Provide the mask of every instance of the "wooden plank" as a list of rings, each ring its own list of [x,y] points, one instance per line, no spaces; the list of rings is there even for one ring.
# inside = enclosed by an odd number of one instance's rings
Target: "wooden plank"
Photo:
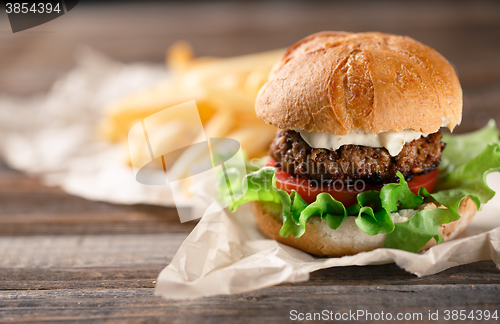
[[[22,174],[8,169],[4,166],[0,176],[0,235],[64,235],[109,234],[126,234],[183,233],[188,233],[196,226],[196,221],[181,223],[176,209],[149,205],[116,205],[107,203],[91,201],[64,193],[61,189],[44,186],[37,181]]]
[[[96,288],[101,289],[134,288],[154,288],[157,276],[166,264],[157,264],[147,265],[143,264],[141,265],[132,265],[116,267],[104,267],[100,266],[83,268],[79,267],[65,268],[0,268],[0,290],[44,290]]]
[[[94,235],[34,236],[22,236],[0,237],[0,268],[39,268],[62,267],[75,267],[138,266],[144,264],[167,265],[187,235],[186,233],[171,233],[167,234]]]
[[[394,264],[375,266],[358,266],[331,268],[322,270],[312,273],[309,281],[295,284],[296,285],[311,285],[315,286],[328,285],[426,285],[438,284],[443,285],[468,284],[474,285],[479,284],[500,283],[500,272],[493,261],[482,261],[447,269],[447,270],[437,274],[420,278],[410,273],[403,270]]]
[[[500,284],[480,285],[433,285],[413,286],[401,285],[388,287],[370,286],[324,286],[315,288],[304,286],[279,286],[246,294],[179,301],[168,301],[154,296],[152,289],[81,289],[0,291],[0,319],[15,321],[35,319],[39,321],[87,319],[87,320],[120,319],[136,319],[161,318],[165,320],[195,320],[202,316],[209,323],[222,321],[228,323],[238,318],[242,320],[252,319],[282,321],[288,320],[292,309],[302,312],[320,312],[326,309],[335,312],[345,312],[361,310],[373,312],[419,312],[427,314],[429,310],[464,309],[469,311],[475,309],[497,309],[499,305]],[[429,296],[432,296],[433,304],[429,304]],[[395,303],[401,308],[395,309]]]
[[[130,212],[100,214],[80,213],[42,214],[43,213],[28,215],[16,215],[9,219],[4,218],[0,219],[0,235],[14,235],[18,236],[33,235],[79,235],[100,234],[104,235],[113,233],[120,234],[149,234],[174,232],[187,233],[195,226],[196,222],[182,224],[179,220],[175,209],[171,212],[176,214],[169,218],[169,210],[166,207],[164,212],[154,213],[146,213],[135,209],[140,210],[142,206],[130,208]]]
[[[135,265],[119,266],[99,266],[87,267],[75,266],[65,267],[61,265],[48,268],[0,268],[0,290],[41,290],[105,288],[109,289],[122,288],[153,288],[157,275],[165,265],[153,259],[154,263],[139,262]],[[500,273],[492,261],[484,261],[453,268],[435,275],[419,278],[401,269],[394,264],[371,266],[356,266],[332,268],[322,270],[312,273],[309,281],[298,283],[286,283],[281,286],[382,286],[396,286],[405,285],[409,286],[430,285],[473,285],[500,284]],[[169,262],[171,255],[167,255],[167,263]]]

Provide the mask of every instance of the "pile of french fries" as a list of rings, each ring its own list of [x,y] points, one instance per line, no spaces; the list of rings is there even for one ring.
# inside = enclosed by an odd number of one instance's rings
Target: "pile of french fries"
[[[100,129],[105,138],[110,141],[122,143],[126,148],[126,163],[131,163],[127,142],[128,132],[133,125],[145,118],[161,110],[192,100],[196,101],[206,137],[211,138],[232,138],[239,141],[248,159],[264,156],[270,143],[276,132],[275,128],[257,119],[254,109],[254,102],[260,87],[265,83],[273,65],[281,58],[285,50],[278,50],[249,55],[227,58],[195,57],[188,43],[181,42],[173,45],[166,54],[167,66],[174,76],[151,88],[127,95],[107,107]],[[171,117],[167,120],[160,120],[153,126],[165,133],[166,138],[185,142],[186,147],[199,136],[192,128],[189,122],[180,122],[181,118]],[[150,153],[145,149],[134,153],[142,156],[133,156],[134,160],[150,160]]]

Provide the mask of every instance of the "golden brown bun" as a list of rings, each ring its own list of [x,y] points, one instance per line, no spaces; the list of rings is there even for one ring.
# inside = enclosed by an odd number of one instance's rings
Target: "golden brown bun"
[[[277,241],[304,251],[314,255],[320,256],[339,257],[347,255],[351,255],[384,247],[386,235],[382,234],[371,236],[361,231],[355,223],[355,217],[347,217],[338,229],[334,230],[328,227],[326,221],[322,221],[317,217],[310,218],[307,223],[305,232],[300,238],[295,238],[291,235],[285,239],[278,234],[282,226],[282,220],[281,211],[274,206],[270,206],[259,202],[253,202],[253,210],[259,226],[266,236]],[[472,200],[468,197],[460,203],[459,209],[460,219],[454,222],[442,225],[440,231],[445,241],[450,240],[464,230],[470,222],[477,211],[476,206]],[[436,244],[433,238],[422,250],[426,249]],[[425,208],[436,208],[435,204],[428,204]]]
[[[435,50],[408,37],[372,32],[366,33],[322,32],[309,36],[290,47],[281,60],[277,62],[270,74],[268,82],[262,87],[256,101],[256,112],[258,117],[277,128],[324,132],[339,135],[345,135],[351,130],[358,130],[370,133],[377,133],[390,130],[398,132],[407,129],[428,133],[434,133],[443,125],[452,130],[462,119],[462,91],[455,70],[448,61]]]

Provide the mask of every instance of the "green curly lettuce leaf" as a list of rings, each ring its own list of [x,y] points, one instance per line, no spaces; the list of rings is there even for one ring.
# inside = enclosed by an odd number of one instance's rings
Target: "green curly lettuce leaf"
[[[369,235],[386,234],[392,232],[394,228],[394,224],[390,216],[390,214],[383,206],[379,191],[369,191],[358,194],[357,198],[359,207],[358,215],[355,220],[356,225],[364,232]]]
[[[347,211],[343,204],[333,198],[330,194],[326,193],[321,193],[316,197],[316,201],[310,204],[305,208],[301,212],[299,216],[299,223],[302,228],[305,228],[307,220],[312,216],[317,215],[321,217],[321,219],[326,220],[329,227],[333,229],[337,229],[342,223],[347,216]]]
[[[229,206],[231,211],[235,211],[241,205],[250,201],[257,201],[277,203],[282,203],[283,201],[279,193],[274,190],[273,186],[275,182],[273,177],[277,169],[270,167],[263,167],[257,171],[250,173],[246,178],[248,187],[244,195],[238,200]],[[222,191],[227,193],[227,185],[222,187]],[[229,174],[231,169],[227,169],[225,173]],[[239,183],[239,181],[234,181],[230,183]],[[227,199],[223,200],[227,202]]]
[[[364,192],[358,195],[358,203],[348,208],[327,193],[320,193],[312,204],[307,204],[297,192],[292,190],[290,194],[283,190],[277,189],[275,178],[276,168],[266,167],[247,175],[248,188],[243,197],[230,205],[230,210],[234,211],[245,202],[256,201],[278,203],[282,205],[283,226],[279,234],[284,237],[291,235],[299,238],[305,231],[307,220],[313,216],[318,216],[325,220],[330,228],[336,229],[340,226],[347,216],[356,216],[355,222],[362,231],[370,235],[390,233],[395,228],[389,212],[383,208],[379,193],[375,191]],[[398,184],[388,191],[386,191],[398,201],[405,199],[406,191],[400,190],[400,186],[407,186],[405,181],[402,185]],[[391,189],[401,193],[400,195],[390,194]],[[221,180],[219,185],[224,184]]]
[[[495,121],[492,118],[485,127],[477,131],[459,135],[445,134],[442,135],[442,141],[446,143],[446,147],[442,155],[441,162],[439,167],[440,171],[440,178],[444,177],[456,168],[465,164],[476,157],[484,151],[488,144],[500,144],[499,137],[499,130],[497,129]]]
[[[444,170],[440,170],[440,177],[434,193],[430,195],[424,188],[420,190],[419,195],[426,197],[431,197],[440,204],[447,207],[447,209],[432,209],[419,211],[406,222],[396,224],[394,231],[387,236],[384,247],[401,249],[417,253],[430,239],[435,238],[437,243],[442,243],[442,238],[439,232],[439,227],[443,224],[455,221],[459,219],[458,209],[461,201],[468,197],[474,202],[479,211],[496,193],[486,184],[486,175],[492,172],[500,171],[500,142],[498,138],[498,131],[493,120],[487,126],[480,130],[472,133],[454,136],[448,135],[443,139],[448,144],[443,152],[442,158],[446,163]]]
[[[347,207],[327,193],[320,193],[312,204],[307,204],[295,190],[290,193],[276,188],[275,174],[276,169],[272,167],[264,167],[246,176],[248,188],[243,197],[229,206],[233,212],[241,205],[250,201],[271,202],[282,205],[283,225],[279,234],[283,237],[293,236],[297,238],[305,233],[307,220],[311,217],[319,217],[327,222],[330,228],[337,229],[348,216],[356,217],[355,224],[368,235],[387,234],[385,247],[417,252],[433,238],[440,244],[443,240],[439,232],[439,226],[459,219],[458,208],[463,199],[469,196],[479,209],[494,196],[495,192],[488,187],[485,180],[488,173],[500,170],[500,148],[499,133],[493,120],[487,126],[477,132],[461,135],[443,135],[443,141],[448,143],[442,155],[439,180],[434,193],[430,194],[423,187],[417,195],[411,192],[402,174],[398,172],[399,182],[385,185],[380,191],[369,191],[358,194],[356,204]],[[406,222],[394,223],[390,214],[405,209],[416,211]],[[418,210],[426,196],[447,207],[447,209],[432,209]],[[222,196],[227,195],[227,188],[223,188],[226,182],[220,180],[218,184]],[[237,176],[229,173],[229,177]]]
[[[425,246],[430,239],[434,238],[438,244],[443,242],[443,238],[440,234],[439,229],[442,224],[451,222],[460,219],[459,215],[447,209],[434,208],[419,211],[415,214],[406,222],[395,224],[394,231],[387,235],[384,247],[389,248],[401,249],[411,252],[419,252],[421,248]]]
[[[399,183],[391,183],[386,185],[381,189],[380,193],[380,197],[383,208],[389,213],[396,212],[402,209],[414,209],[418,206],[423,202],[423,197],[414,194],[409,188],[406,181],[400,172],[398,174],[400,181]]]
[[[281,200],[282,207],[283,221],[283,225],[279,232],[282,237],[287,237],[291,235],[295,237],[300,237],[305,231],[305,227],[296,226],[299,220],[298,216],[308,205],[296,191],[292,190],[290,194],[283,190],[276,188],[275,173],[273,173],[272,181],[273,183],[273,190],[278,193]]]

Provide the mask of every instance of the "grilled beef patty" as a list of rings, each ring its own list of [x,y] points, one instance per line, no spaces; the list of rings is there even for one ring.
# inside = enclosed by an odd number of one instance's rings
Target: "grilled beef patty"
[[[363,180],[367,183],[377,185],[399,181],[395,172],[400,171],[404,176],[406,180],[410,180],[415,175],[424,174],[433,170],[438,167],[445,144],[441,140],[441,131],[437,132],[405,144],[398,156],[391,157],[387,149],[356,145],[345,145],[336,150],[331,150],[319,148],[311,148],[302,138],[299,133],[291,130],[279,130],[270,147],[270,155],[275,159],[276,166],[291,174],[310,179],[314,179],[321,183],[327,183],[332,181],[339,180],[349,183],[354,180]]]

